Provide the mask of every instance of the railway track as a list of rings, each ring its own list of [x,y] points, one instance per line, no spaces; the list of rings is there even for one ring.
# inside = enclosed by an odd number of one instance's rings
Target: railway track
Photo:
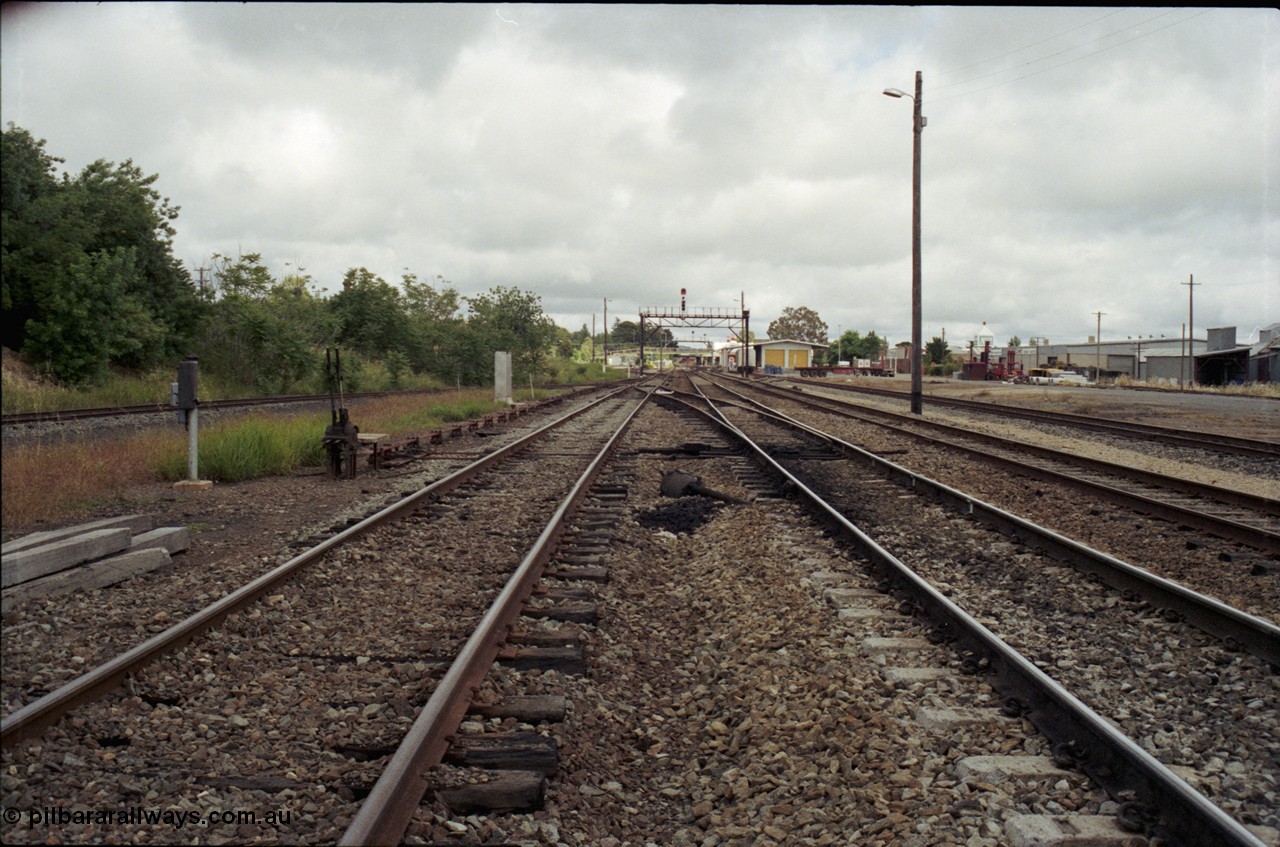
[[[909,415],[864,407],[854,407],[832,400],[751,386],[775,398],[790,399],[803,406],[882,426],[929,442],[977,456],[1020,476],[1055,482],[1082,490],[1088,497],[1115,502],[1274,555],[1280,555],[1280,500],[1092,458],[1068,450],[1054,449]]]
[[[930,396],[926,402],[931,406],[1067,426],[1115,436],[1221,453],[1268,459],[1280,458],[1280,441],[1236,437],[1225,433],[1202,432],[1053,411],[1046,411],[990,402]],[[901,391],[820,380],[785,378],[774,382],[830,391],[845,392],[898,400],[907,399]]]
[[[11,427],[36,424],[146,415],[163,414],[172,417],[177,410],[174,406],[162,403],[151,403],[29,412],[7,413],[0,417],[0,426]],[[327,404],[333,399],[327,394],[312,394],[308,395],[286,395],[201,401],[200,407],[202,411],[241,409],[275,405]],[[345,400],[356,401],[400,395],[441,395],[453,393],[454,389],[424,389],[409,391],[356,392],[345,394]]]
[[[1194,591],[1180,589],[1166,579],[1064,537],[992,505],[875,456],[837,437],[761,404],[740,405],[744,398],[734,387],[716,379],[711,385],[730,402],[729,408],[750,410],[801,433],[815,437],[837,456],[854,460],[854,468],[869,469],[927,493],[939,501],[1004,533],[1020,542],[1050,553],[1127,594],[1144,597],[1158,608],[1190,620],[1226,641],[1234,649],[1245,649],[1280,669],[1280,631],[1273,622],[1258,616],[1238,613],[1231,606]],[[777,446],[782,455],[804,457],[804,453]],[[1170,484],[1180,488],[1182,480],[1170,479]],[[843,472],[846,466],[843,462],[838,465]],[[807,409],[824,408],[805,405]]]
[[[602,844],[636,839],[693,844],[714,833],[723,843],[995,844],[1033,835],[1063,812],[1092,813],[1180,843],[1262,844],[1234,819],[1169,777],[1151,753],[1187,748],[1184,775],[1246,823],[1273,825],[1274,778],[1266,761],[1277,719],[1274,687],[1249,700],[1268,668],[1136,599],[1126,598],[928,501],[904,509],[881,475],[843,477],[856,465],[832,452],[832,442],[781,429],[738,406],[723,409],[744,433],[756,427],[764,450],[748,448],[692,411],[649,405],[617,442],[595,480],[575,484],[569,467],[593,464],[592,437],[580,432],[519,450],[530,464],[490,466],[469,486],[394,508],[401,521],[333,538],[308,576],[291,577],[127,684],[126,694],[84,706],[27,742],[6,745],[5,760],[45,797],[88,806],[108,787],[119,804],[146,802],[210,819],[210,805],[284,809],[294,814],[286,827],[231,822],[200,834],[242,843],[294,841]],[[466,797],[498,780],[459,759],[421,775],[449,735],[493,742],[512,733],[554,739],[560,773],[542,786],[544,810],[536,815],[465,811]],[[454,670],[458,653],[499,653],[492,633],[509,614],[473,606],[472,595],[507,596],[546,563],[545,584],[509,637],[506,659],[480,679]],[[1098,721],[1071,716],[1071,695],[1036,687],[1037,666],[1117,690],[1090,693],[1121,709]],[[939,586],[908,594],[914,581],[840,523],[854,516],[905,549],[900,558]],[[674,468],[693,470],[740,503],[659,496],[657,484]],[[796,499],[808,479],[846,493],[826,518],[839,534],[822,533]],[[548,696],[570,702],[560,724],[503,708]],[[1209,715],[1190,728],[1175,711],[1179,684],[1196,691]],[[192,754],[178,763],[127,725],[139,710],[153,739],[181,741]],[[1028,638],[1034,663],[1003,654],[982,632]],[[959,629],[955,610],[995,585],[997,593],[975,612],[980,630]],[[1134,750],[1112,753],[1108,720],[1139,727]],[[568,650],[578,664],[517,667],[514,657]],[[158,825],[131,833],[145,840],[190,839]],[[44,841],[51,831],[9,826],[6,834]],[[1078,634],[1080,622],[1109,634],[1105,645]],[[590,595],[602,607],[602,620],[578,616]],[[1081,771],[1106,771],[1109,799]],[[781,483],[770,474],[779,458],[798,475]],[[1033,767],[1021,772],[1002,757],[1013,751]],[[107,833],[61,829],[73,841]],[[489,634],[460,623],[489,619]],[[550,521],[530,517],[533,498]]]
[[[525,600],[571,505],[582,499],[600,462],[591,444],[604,444],[635,411],[634,391],[614,393],[438,481],[301,554],[138,647],[4,717],[5,753],[24,761],[31,748],[14,746],[23,737],[39,737],[38,750],[65,745],[64,761],[106,758],[71,774],[56,766],[43,771],[39,789],[70,803],[92,801],[120,809],[135,801],[138,773],[180,795],[220,790],[288,790],[309,797],[302,809],[327,813],[324,823],[308,815],[320,841],[333,841],[361,782],[360,765],[407,729],[418,700],[435,709],[434,693],[451,688],[465,711],[471,691],[452,682],[457,666],[468,682],[481,655],[495,652],[511,619]],[[459,541],[468,526],[480,526],[491,550],[480,564]],[[220,668],[225,674],[229,667],[253,667],[251,680],[226,685],[217,672],[191,673],[191,669]],[[497,593],[499,599],[486,615],[479,644],[463,643],[484,609],[474,604]],[[174,835],[171,821],[155,827],[141,826],[135,836],[169,844]],[[123,683],[126,694],[84,706],[87,717],[62,720],[73,709]],[[442,599],[447,611],[419,624],[422,601]],[[42,839],[57,836],[58,827],[27,830]],[[261,773],[264,755],[276,765],[270,774]],[[519,552],[532,542],[536,550],[520,561]],[[449,664],[459,647],[463,658]]]
[[[1123,737],[1107,740],[1112,720],[1196,781],[1209,773],[1211,756],[1179,744],[1195,729],[1214,722],[1206,736],[1219,752],[1257,749],[1249,779],[1234,799],[1222,796],[1220,784],[1213,798],[1256,822],[1260,813],[1274,826],[1274,812],[1263,812],[1274,797],[1276,745],[1268,738],[1280,718],[1274,686],[1275,665],[1234,655],[1234,648],[1179,634],[1180,650],[1170,652],[1165,618],[1098,586],[1033,549],[1035,541],[1022,546],[987,538],[976,540],[967,519],[939,514],[926,519],[924,531],[920,514],[904,520],[901,507],[883,508],[883,500],[862,496],[885,484],[883,473],[849,461],[832,461],[843,454],[819,455],[836,441],[810,430],[798,436],[793,428],[780,433],[776,420],[738,406],[720,407],[717,413],[756,443],[761,454],[792,473],[797,490],[817,489],[831,503],[829,515],[835,521],[850,520],[867,533],[861,545],[891,565],[900,589],[910,593],[909,606],[929,610],[945,640],[962,644],[994,665],[1004,665],[999,686],[1016,693],[1008,709],[1018,715],[1057,699],[1068,705],[1075,698],[1035,678],[1034,667],[1049,668],[1084,700],[1097,704],[1107,721],[1072,704],[1031,719],[1060,745],[1090,747],[1077,763],[1110,786],[1151,780],[1142,789],[1148,805],[1135,815],[1162,814],[1175,839],[1188,843],[1249,843],[1250,835],[1218,818],[1219,835],[1178,830],[1177,815],[1219,817],[1204,797],[1192,797],[1185,781],[1146,758],[1143,747]],[[1191,721],[1155,704],[1186,696],[1187,689],[1218,687],[1221,675],[1203,672],[1240,663],[1240,689],[1270,700],[1269,715],[1247,719],[1244,712],[1196,712]],[[1257,619],[1252,624],[1267,643],[1260,651],[1274,663],[1280,643],[1280,627]],[[1132,665],[1134,655],[1161,656],[1156,674]],[[1036,662],[1026,661],[995,646],[1000,639],[1011,642]],[[1203,596],[1194,602],[1234,616],[1238,614]],[[969,624],[948,598],[953,598],[977,619]],[[1097,645],[1099,632],[1108,632],[1107,645]],[[1185,801],[1192,806],[1177,814],[1170,811]],[[901,550],[897,560],[884,547]]]
[[[1066,486],[1003,470],[1011,465],[993,465],[987,451],[979,451],[980,464],[949,446],[935,445],[878,424],[872,425],[820,411],[800,411],[803,406],[771,401],[856,444],[999,507],[1157,574],[1256,615],[1273,617],[1280,604],[1279,564],[1275,554],[1214,536],[1176,520],[1154,517],[1123,503],[1120,493],[1108,492],[1085,496]],[[1018,429],[1019,442],[1048,443],[1066,451],[1105,458],[1116,464],[1166,471],[1179,477],[1224,479],[1242,491],[1267,492],[1268,460],[1247,459],[1219,460],[1207,471],[1203,456],[1188,456],[1184,450],[1168,458],[1161,447],[1152,447],[1152,456],[1135,445],[1122,449],[1091,439],[1072,440],[1059,429],[1042,435],[1038,429]],[[954,414],[947,419],[964,429],[982,429],[982,422],[967,423]],[[1161,498],[1179,498],[1177,491],[1159,494]],[[1123,523],[1123,531],[1114,530],[1117,519]],[[1004,435],[1009,429],[990,426]],[[1112,483],[1126,489],[1131,482]]]

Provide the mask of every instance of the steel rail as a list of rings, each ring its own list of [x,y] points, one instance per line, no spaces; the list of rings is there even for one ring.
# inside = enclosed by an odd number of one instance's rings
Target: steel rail
[[[341,839],[339,845],[399,845],[427,788],[426,773],[442,761],[450,740],[469,707],[474,693],[488,672],[537,581],[552,556],[570,516],[581,503],[620,440],[650,396],[647,392],[602,448],[566,496],[446,672],[380,776]]]
[[[1009,417],[1015,417],[1117,434],[1129,437],[1146,437],[1172,444],[1207,450],[1224,450],[1235,453],[1270,458],[1280,458],[1280,442],[1246,438],[1220,433],[1196,431],[1060,412],[1049,412],[1016,406],[955,398],[945,398],[930,396],[925,399],[928,404],[973,410]],[[786,381],[816,387],[901,399],[906,397],[905,392],[788,377]]]
[[[909,594],[916,606],[957,649],[986,657],[997,682],[992,686],[1005,695],[1018,698],[1027,718],[1054,743],[1069,743],[1088,753],[1080,767],[1114,798],[1129,790],[1160,817],[1152,833],[1184,847],[1263,847],[1263,842],[1064,688],[876,542],[779,463],[723,415],[709,398],[705,402],[717,412],[713,415],[677,398],[671,398],[710,420],[741,443],[755,456],[756,460],[785,481],[889,578],[899,589]]]
[[[174,651],[234,612],[247,606],[272,588],[295,575],[330,551],[385,523],[398,519],[460,486],[485,470],[526,448],[553,430],[620,394],[630,390],[629,386],[608,393],[580,409],[571,412],[369,516],[357,523],[299,554],[174,625],[30,703],[0,720],[0,746],[6,746],[36,734],[77,706],[96,698],[120,684],[126,676],[139,670],[162,655]]]
[[[1099,579],[1116,590],[1136,593],[1158,608],[1173,610],[1189,623],[1222,640],[1231,647],[1242,649],[1276,666],[1280,666],[1280,626],[1235,608],[1023,518],[935,480],[909,470],[893,462],[767,407],[749,410],[817,438],[851,458],[868,463],[889,477],[917,491],[927,494],[954,509],[968,515],[1038,551],[1049,555]]]
[[[964,438],[1062,463],[1117,476],[1275,517],[1280,516],[1280,500],[1274,499],[1156,473],[980,432],[973,432],[957,426],[878,409],[849,408],[847,404],[803,394],[798,396],[771,388],[753,385],[756,390],[836,414],[893,429],[900,434],[963,451],[982,459],[1010,467],[1025,475],[1095,491],[1111,501],[1132,505],[1136,503],[1141,511],[1184,524],[1272,553],[1280,553],[1280,532],[1141,493],[991,453],[965,444],[901,428],[874,418],[887,418],[902,424],[927,427]],[[746,403],[756,402],[739,394]]]

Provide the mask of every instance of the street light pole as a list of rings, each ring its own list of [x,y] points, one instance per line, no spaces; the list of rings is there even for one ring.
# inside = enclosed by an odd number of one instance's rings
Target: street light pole
[[[912,237],[912,359],[911,414],[922,415],[922,366],[923,362],[921,325],[922,321],[921,294],[922,265],[921,260],[921,133],[928,120],[921,115],[922,103],[922,73],[917,71],[915,79],[915,97],[896,89],[885,89],[884,94],[895,98],[910,97],[913,101],[913,192]]]

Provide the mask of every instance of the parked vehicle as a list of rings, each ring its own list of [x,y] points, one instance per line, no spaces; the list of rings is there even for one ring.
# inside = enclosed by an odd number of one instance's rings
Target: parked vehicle
[[[1027,380],[1030,384],[1037,385],[1093,385],[1088,379],[1082,375],[1071,371],[1049,368],[1035,368],[1030,370]]]

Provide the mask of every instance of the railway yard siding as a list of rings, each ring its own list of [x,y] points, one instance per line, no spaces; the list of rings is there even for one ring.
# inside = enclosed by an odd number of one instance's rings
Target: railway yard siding
[[[454,790],[492,777],[458,761],[434,769],[402,840],[408,844],[685,845],[874,845],[998,847],[1077,827],[1131,846],[1159,843],[1116,826],[1138,814],[1062,759],[1062,751],[964,655],[878,569],[744,456],[730,439],[668,399],[646,405],[619,443],[598,497],[569,516],[566,536],[581,552],[556,561],[519,626],[521,643],[581,644],[577,660],[539,665],[495,664],[475,694],[476,706],[518,701],[559,704],[546,715],[473,712],[456,731],[460,743],[519,737],[546,749],[539,811],[460,811]],[[595,450],[596,431],[577,423],[457,492],[428,500],[415,516],[361,536],[96,702],[85,704],[36,737],[4,746],[5,843],[334,843],[352,823],[393,748],[428,698],[480,607],[539,532],[553,499]],[[1280,845],[1280,671],[1161,610],[1044,558],[1040,553],[844,459],[809,437],[783,431],[742,407],[726,415],[936,587],[1246,826],[1255,844]],[[3,713],[7,715],[324,539],[564,413],[558,408],[439,444],[417,461],[340,481],[319,474],[179,492],[166,485],[143,486],[84,520],[145,513],[158,525],[188,527],[190,548],[166,565],[112,587],[30,599],[5,610]],[[1280,604],[1279,558],[1057,487],[996,471],[981,459],[914,442],[887,428],[808,411],[807,422],[911,469],[1274,623]],[[927,418],[1276,498],[1280,461],[1240,458],[925,405]],[[1036,389],[1019,402],[1064,405],[1142,418],[1189,429],[1266,430],[1280,404],[1248,398],[1225,417],[1183,394],[1137,400],[1109,391]],[[85,809],[168,808],[183,820],[87,820]],[[717,495],[662,496],[662,481],[678,469]],[[902,399],[858,401],[903,410]],[[610,417],[641,394],[624,391]],[[792,415],[794,404],[759,398]]]

